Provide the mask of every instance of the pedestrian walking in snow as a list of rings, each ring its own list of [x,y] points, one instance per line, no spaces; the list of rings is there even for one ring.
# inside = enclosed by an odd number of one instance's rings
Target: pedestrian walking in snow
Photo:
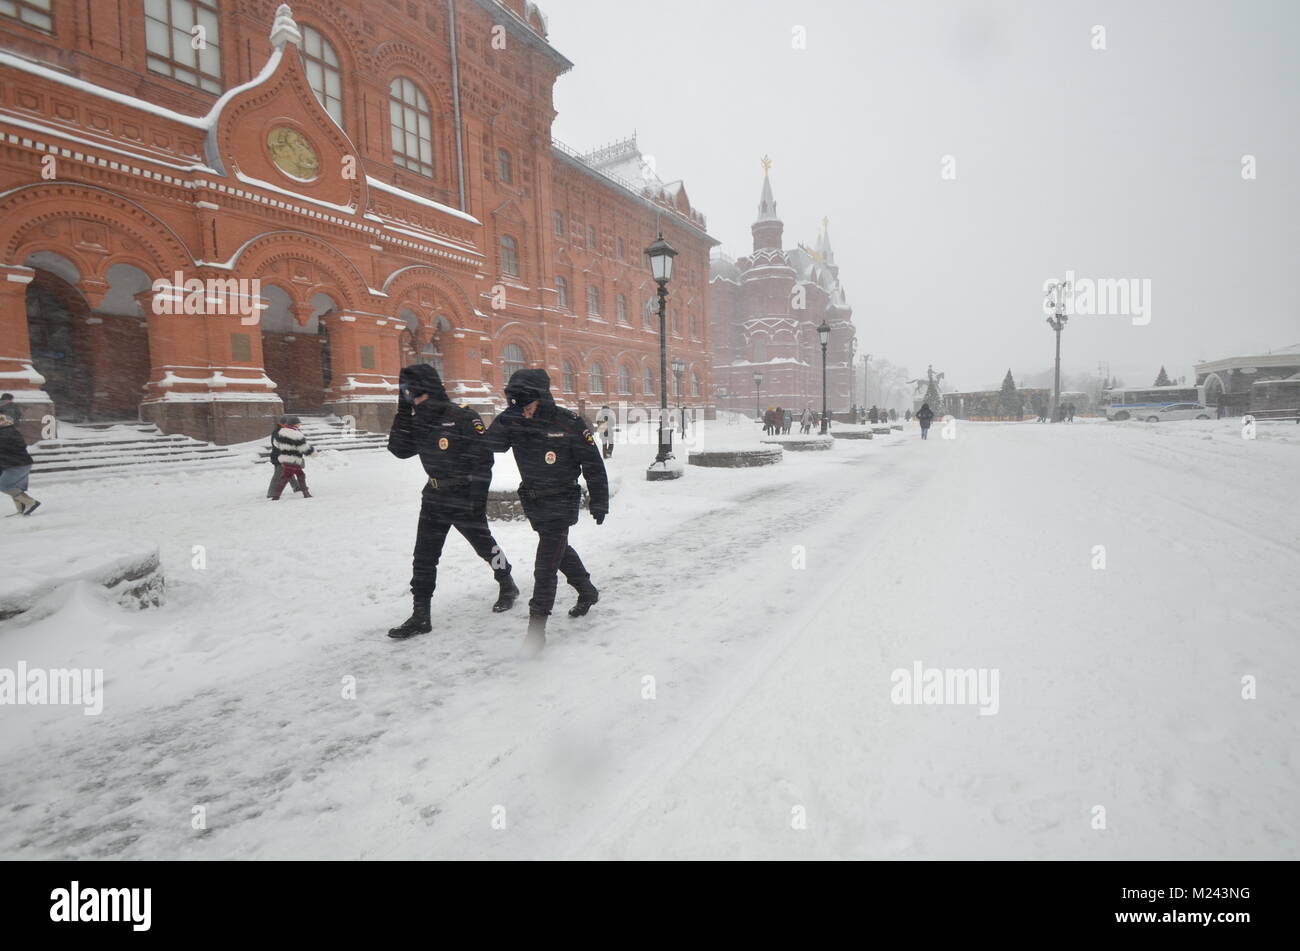
[[[19,413],[10,406],[0,416],[0,491],[11,497],[17,510],[15,514],[30,515],[41,503],[27,494],[28,481],[33,462],[24,439],[17,425]]]
[[[600,437],[604,459],[611,459],[614,449],[614,433],[616,418],[611,408],[607,405],[603,405],[601,409],[595,416],[597,431]]]
[[[764,425],[764,433],[769,435],[773,433],[774,411],[770,406],[764,413],[763,419]]]
[[[806,407],[801,416],[801,432],[808,435],[811,431],[814,415],[811,407]]]
[[[868,413],[868,419],[870,423],[875,424],[879,422],[879,412],[877,407],[873,404]]]
[[[498,585],[498,597],[491,610],[502,613],[512,607],[520,592],[512,577],[511,565],[489,529],[486,512],[494,456],[480,415],[469,407],[452,404],[436,369],[429,364],[417,364],[400,370],[398,410],[390,429],[387,450],[399,459],[407,459],[418,454],[428,478],[424,486],[412,562],[411,592],[413,604],[411,617],[388,632],[389,638],[402,639],[432,631],[431,600],[436,587],[438,565],[447,537],[453,526],[491,568]]]
[[[785,410],[783,413],[783,433],[787,435],[790,434],[793,425],[794,415],[791,410]]]
[[[278,418],[273,427],[270,443],[270,459],[273,469],[267,491],[267,498],[273,498],[276,493],[275,487],[283,475],[283,472],[279,457],[280,453],[275,440],[275,436],[287,423],[293,417],[284,414]],[[305,481],[302,476],[296,475],[288,481],[293,491],[300,494],[305,492]]]
[[[9,417],[15,426],[21,421],[21,410],[11,393],[0,394],[0,414]]]
[[[890,422],[896,422],[898,417],[897,410],[895,409],[891,409],[888,411]]]
[[[905,409],[905,422],[910,423],[912,416],[912,412],[910,408]]]
[[[928,432],[935,414],[932,411],[927,403],[924,403],[916,415],[921,429],[921,437],[924,441],[928,439]]]
[[[587,422],[580,415],[554,404],[547,372],[540,368],[515,371],[505,389],[508,408],[494,420],[487,433],[492,451],[512,450],[522,480],[518,492],[527,519],[539,535],[525,651],[536,656],[545,646],[546,625],[556,597],[557,571],[577,590],[577,602],[568,612],[571,617],[584,616],[600,597],[576,550],[569,543],[569,529],[578,522],[581,494],[577,476],[586,478],[590,511],[597,524],[602,524],[609,511],[608,481],[601,454],[597,449]]]
[[[311,498],[305,479],[305,459],[316,452],[299,428],[300,420],[295,416],[288,416],[286,420],[272,436],[272,445],[279,467],[279,474],[274,477],[270,486],[269,498],[274,501],[279,499],[286,485],[296,479],[304,498]]]
[[[1066,406],[1067,421],[1070,423],[1074,423],[1076,408],[1074,402],[1069,402]]]

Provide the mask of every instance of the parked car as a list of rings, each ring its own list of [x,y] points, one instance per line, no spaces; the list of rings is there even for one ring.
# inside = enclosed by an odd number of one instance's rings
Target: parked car
[[[1198,419],[1211,419],[1213,415],[1212,411],[1204,405],[1199,403],[1173,403],[1159,409],[1143,417],[1148,422],[1157,422],[1167,420]]]

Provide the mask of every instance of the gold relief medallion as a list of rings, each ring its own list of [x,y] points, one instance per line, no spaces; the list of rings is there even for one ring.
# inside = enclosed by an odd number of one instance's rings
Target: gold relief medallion
[[[304,135],[291,127],[278,126],[270,131],[267,138],[267,147],[276,166],[287,175],[307,182],[317,177],[319,170],[319,157]]]

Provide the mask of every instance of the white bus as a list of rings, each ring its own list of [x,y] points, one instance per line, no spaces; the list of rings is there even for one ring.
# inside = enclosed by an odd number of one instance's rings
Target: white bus
[[[1201,387],[1172,385],[1159,387],[1131,388],[1117,388],[1107,391],[1103,396],[1103,409],[1107,420],[1126,420],[1132,418],[1145,419],[1149,415],[1176,403],[1203,403]]]

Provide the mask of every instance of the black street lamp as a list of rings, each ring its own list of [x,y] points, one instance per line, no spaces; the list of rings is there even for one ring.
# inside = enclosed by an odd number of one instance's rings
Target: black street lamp
[[[1046,297],[1054,299],[1053,315],[1047,318],[1047,323],[1055,331],[1055,365],[1054,388],[1049,420],[1055,423],[1060,396],[1061,332],[1069,319],[1065,311],[1065,293],[1070,287],[1069,282],[1060,282],[1052,281],[1048,286]]]
[[[678,478],[682,474],[680,469],[669,469],[667,463],[672,457],[671,447],[672,433],[667,417],[667,346],[666,313],[667,283],[671,280],[673,269],[673,259],[678,254],[659,233],[656,239],[645,251],[651,266],[652,276],[658,285],[660,353],[660,404],[659,449],[655,461],[647,470],[647,480],[656,480]]]
[[[755,372],[753,375],[753,380],[756,392],[756,419],[761,419],[762,417],[760,396],[763,377],[761,373]]]
[[[822,415],[820,432],[824,435],[828,433],[827,402],[827,353],[831,327],[824,321],[817,329],[820,340],[822,352]]]
[[[672,368],[675,378],[681,433],[684,440],[686,432],[682,399],[682,377],[686,367],[682,360],[675,358],[672,363]]]

